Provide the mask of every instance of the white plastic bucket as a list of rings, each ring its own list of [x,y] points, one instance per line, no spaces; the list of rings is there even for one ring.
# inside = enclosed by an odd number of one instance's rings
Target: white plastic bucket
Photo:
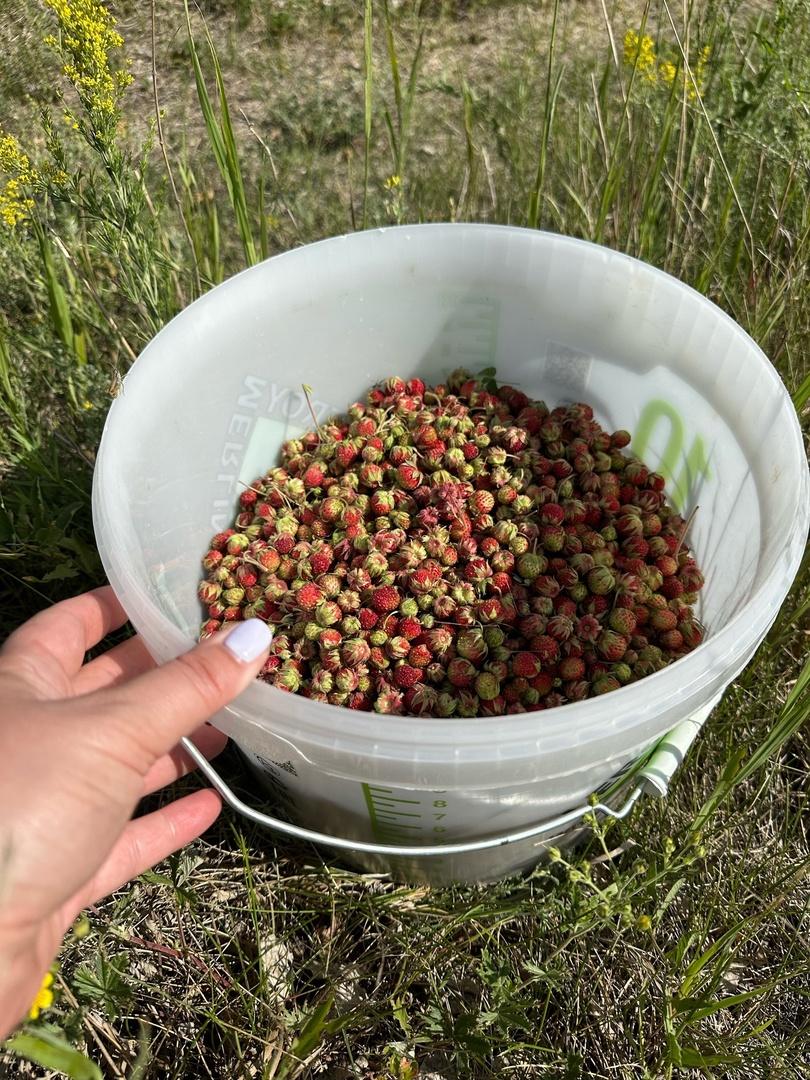
[[[684,513],[699,505],[689,536],[706,578],[699,613],[709,631],[703,644],[675,665],[608,695],[542,712],[482,719],[418,719],[359,713],[309,701],[257,682],[214,721],[236,741],[295,822],[337,836],[411,846],[495,835],[558,816],[607,783],[663,734],[688,717],[703,716],[751,656],[775,617],[800,563],[808,524],[808,477],[797,418],[780,378],[756,344],[717,307],[673,278],[622,254],[561,236],[505,227],[474,225],[423,225],[360,233],[299,248],[241,273],[198,300],[160,332],[134,364],[109,414],[97,460],[93,502],[97,541],[110,582],[153,656],[163,662],[192,646],[202,617],[195,590],[209,538],[231,521],[239,492],[274,463],[282,441],[311,426],[300,383],[311,384],[318,419],[343,410],[377,380],[392,373],[440,381],[452,367],[496,368],[498,378],[550,403],[587,400],[605,426],[633,431],[633,449],[668,479],[668,489]],[[363,857],[360,864],[438,880],[490,880],[538,860],[542,845],[535,839],[473,855],[409,862]]]

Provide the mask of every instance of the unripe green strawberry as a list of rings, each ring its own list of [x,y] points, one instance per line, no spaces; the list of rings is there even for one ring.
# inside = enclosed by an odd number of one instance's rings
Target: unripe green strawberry
[[[487,672],[483,672],[477,676],[475,683],[475,693],[481,701],[491,701],[500,695],[500,684],[497,678],[493,673]]]
[[[603,566],[596,566],[587,573],[587,584],[591,593],[598,596],[607,595],[615,586],[615,577],[607,567]]]

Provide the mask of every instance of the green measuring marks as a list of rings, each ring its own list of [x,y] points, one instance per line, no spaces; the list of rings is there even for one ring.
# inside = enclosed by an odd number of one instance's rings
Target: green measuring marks
[[[388,843],[395,843],[414,839],[416,835],[423,831],[421,800],[399,797],[392,788],[361,783],[361,785],[375,839]]]

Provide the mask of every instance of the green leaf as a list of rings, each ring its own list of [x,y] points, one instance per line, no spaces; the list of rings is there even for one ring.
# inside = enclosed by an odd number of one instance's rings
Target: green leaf
[[[702,1053],[695,1048],[680,1046],[680,1063],[681,1067],[704,1068],[723,1064],[735,1065],[740,1064],[741,1058],[737,1055],[726,1054]]]
[[[66,563],[62,563],[57,565],[47,573],[40,579],[40,583],[62,580],[72,578],[79,576],[78,570],[70,564]]]
[[[772,989],[774,984],[768,983],[749,991],[714,1001],[708,1001],[704,998],[694,997],[688,997],[673,999],[672,1007],[675,1013],[689,1013],[689,1024],[705,1018],[725,1009],[744,1003]]]
[[[156,872],[150,869],[142,873],[139,878],[148,883],[173,887],[174,883],[170,877]]]
[[[42,1030],[35,1032],[25,1030],[6,1041],[6,1048],[26,1060],[47,1069],[55,1070],[73,1080],[103,1080],[102,1074],[98,1066],[58,1035],[46,1030]]]
[[[97,953],[94,965],[84,964],[74,973],[73,986],[79,997],[99,1002],[104,1008],[110,1018],[115,1019],[119,1014],[121,1005],[127,1002],[132,997],[132,991],[124,976],[128,961],[127,955],[123,953],[109,959]]]
[[[403,998],[394,998],[392,1001],[392,1009],[394,1018],[396,1019],[406,1038],[411,1039],[412,1035],[411,1026]]]

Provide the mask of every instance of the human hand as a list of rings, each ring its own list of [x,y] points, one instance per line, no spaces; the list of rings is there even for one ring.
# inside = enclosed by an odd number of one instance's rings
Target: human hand
[[[272,634],[264,623],[252,619],[210,639],[172,662],[156,667],[140,639],[135,636],[85,665],[84,653],[127,619],[109,586],[63,602],[37,615],[10,636],[0,651],[0,1038],[26,1011],[67,929],[80,911],[198,836],[215,820],[222,804],[217,793],[202,789],[135,820],[130,820],[140,798],[171,783],[193,766],[177,745],[180,737],[191,734],[202,751],[212,757],[225,746],[226,737],[203,722],[248,686],[265,661]]]

